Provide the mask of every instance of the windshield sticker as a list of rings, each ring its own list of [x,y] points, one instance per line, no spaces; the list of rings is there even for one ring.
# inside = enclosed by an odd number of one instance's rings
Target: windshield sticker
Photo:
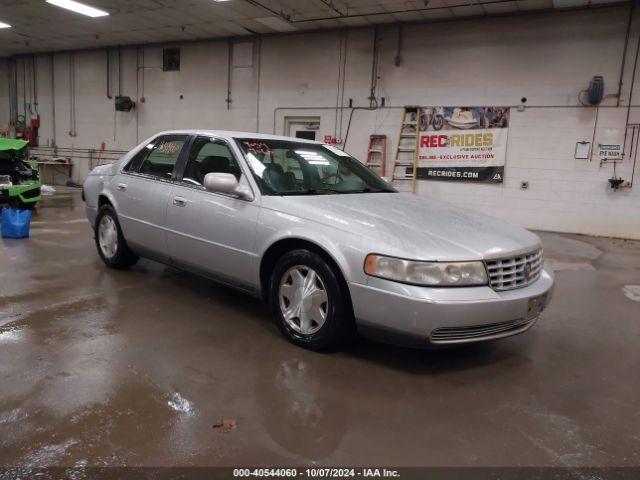
[[[334,146],[325,144],[323,147],[335,154],[342,157],[349,157],[351,156],[347,153]]]
[[[244,141],[243,144],[245,145],[249,152],[259,155],[272,155],[272,151],[266,143],[260,142]]]

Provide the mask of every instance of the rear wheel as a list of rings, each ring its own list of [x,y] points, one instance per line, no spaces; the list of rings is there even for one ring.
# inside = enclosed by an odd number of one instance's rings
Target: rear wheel
[[[355,331],[353,317],[348,299],[348,294],[341,285],[336,272],[332,268],[320,255],[308,250],[295,250],[285,254],[278,260],[272,273],[269,288],[269,299],[272,313],[283,335],[295,344],[314,350],[335,350],[349,343],[353,338]]]
[[[108,267],[116,269],[127,269],[136,263],[139,257],[132,252],[128,247],[125,240],[114,209],[109,205],[104,205],[100,208],[96,218],[95,235],[96,246],[101,259]]]

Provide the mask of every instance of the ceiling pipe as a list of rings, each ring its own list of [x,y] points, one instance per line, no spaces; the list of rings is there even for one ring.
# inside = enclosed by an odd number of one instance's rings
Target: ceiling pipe
[[[624,159],[626,152],[626,144],[628,133],[629,121],[631,109],[634,90],[634,86],[636,75],[640,50],[640,37],[639,35],[636,48],[635,57],[632,74],[631,81],[631,85],[628,102],[626,116],[624,137],[622,147],[622,158]]]
[[[399,24],[398,25],[398,31],[397,48],[396,55],[394,59],[394,64],[396,67],[400,67],[402,60],[403,33],[403,24],[401,23]]]
[[[292,23],[291,15],[287,15],[282,12],[279,12],[263,4],[257,0],[246,0],[244,1],[254,6],[265,10],[287,22]]]
[[[106,96],[108,99],[112,99],[111,90],[111,82],[110,53],[110,49],[111,48],[107,47],[105,53],[106,51]]]
[[[57,144],[56,141],[56,118],[55,85],[55,53],[50,53],[51,73],[50,83],[51,91],[51,104],[52,126],[52,133],[51,146],[55,148]]]
[[[623,83],[623,80],[626,62],[626,58],[630,36],[631,29],[635,8],[636,0],[631,0],[629,15],[627,25],[622,57],[617,96],[616,106],[619,107],[620,106]]]
[[[233,43],[231,39],[228,39],[227,52],[227,87],[226,106],[227,110],[231,110],[232,96],[232,79],[233,57]]]
[[[488,0],[490,1],[478,2],[471,2],[463,4],[449,6],[429,7],[409,9],[388,11],[367,13],[351,14],[342,15],[341,17],[323,17],[300,20],[291,20],[292,23],[301,23],[317,21],[354,18],[359,17],[369,17],[383,15],[403,14],[410,13],[416,13],[443,10],[453,10],[461,8],[467,8],[470,6],[480,6],[481,8],[485,5],[490,5],[512,3],[517,4],[517,0]]]

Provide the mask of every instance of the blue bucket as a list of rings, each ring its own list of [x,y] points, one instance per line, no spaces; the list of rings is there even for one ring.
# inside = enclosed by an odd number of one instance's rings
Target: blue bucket
[[[32,214],[31,210],[19,210],[11,208],[3,208],[1,216],[2,236],[4,238],[29,238],[30,224]]]

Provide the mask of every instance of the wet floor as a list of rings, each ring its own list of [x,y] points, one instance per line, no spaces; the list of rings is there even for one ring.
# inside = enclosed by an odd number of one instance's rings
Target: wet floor
[[[205,280],[144,260],[128,272],[108,270],[99,261],[78,192],[61,191],[43,202],[33,220],[30,240],[2,240],[0,251],[0,465],[46,466],[125,465],[347,465],[572,466],[640,466],[640,242],[541,233],[547,253],[557,271],[557,290],[552,304],[535,327],[526,334],[490,344],[449,350],[416,351],[363,342],[348,352],[328,355],[305,351],[286,342],[269,319],[265,306],[258,301]],[[234,419],[237,427],[224,433],[213,425]]]

